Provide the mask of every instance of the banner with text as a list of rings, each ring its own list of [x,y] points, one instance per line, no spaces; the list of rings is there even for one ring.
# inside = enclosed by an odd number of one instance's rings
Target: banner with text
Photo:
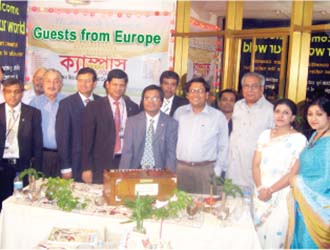
[[[98,92],[104,94],[102,87],[108,73],[111,69],[118,68],[124,70],[129,76],[128,94],[136,99],[140,97],[141,90],[146,86],[153,83],[158,83],[160,74],[162,71],[173,67],[173,47],[174,41],[171,37],[171,31],[174,27],[175,21],[175,3],[168,1],[167,11],[134,11],[112,10],[93,10],[54,8],[39,8],[35,1],[29,5],[28,12],[27,80],[30,80],[35,69],[41,66],[56,68],[64,75],[64,92],[71,93],[75,91],[76,75],[79,69],[87,66],[95,69],[98,74]]]
[[[5,72],[5,79],[10,77],[14,77],[23,80],[24,78],[25,48],[26,44],[26,25],[27,5],[26,1],[0,1],[0,64]]]

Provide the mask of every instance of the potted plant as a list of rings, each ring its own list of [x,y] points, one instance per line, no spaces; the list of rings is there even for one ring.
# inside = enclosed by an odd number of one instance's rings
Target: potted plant
[[[45,194],[47,199],[56,201],[57,206],[63,210],[66,211],[71,211],[76,208],[85,208],[87,205],[87,200],[83,201],[85,202],[80,202],[79,198],[78,197],[74,197],[73,192],[73,179],[64,179],[59,177],[53,178],[54,177],[49,177],[46,184],[45,183],[46,190]]]
[[[154,216],[155,218],[160,220],[160,226],[159,237],[161,240],[162,236],[162,233],[163,223],[165,219],[177,216],[179,212],[187,208],[187,206],[191,205],[193,201],[191,196],[186,193],[186,192],[175,189],[173,198],[168,201],[165,205],[159,208],[155,208],[154,212]]]
[[[22,180],[26,176],[28,176],[29,193],[33,196],[33,195],[41,191],[37,191],[36,186],[36,180],[38,180],[40,178],[44,178],[45,176],[42,172],[38,171],[34,168],[30,167],[31,168],[24,169],[19,175],[19,179]],[[34,201],[34,198],[33,199]]]
[[[217,186],[222,186],[223,190],[221,194],[221,200],[220,215],[222,215],[223,219],[226,219],[229,215],[229,210],[226,206],[227,197],[230,196],[234,197],[238,194],[242,197],[243,197],[243,193],[240,187],[233,183],[231,179],[228,179],[214,175],[213,175],[211,179],[211,186],[210,191],[214,185]],[[212,196],[212,191],[211,194]]]
[[[136,232],[144,234],[146,233],[146,231],[143,225],[144,220],[152,217],[153,215],[153,209],[152,205],[155,199],[149,196],[141,196],[137,193],[135,200],[125,200],[125,206],[131,209],[132,213],[130,217],[130,220],[123,223],[127,223],[135,221],[136,222],[136,226],[133,230]]]

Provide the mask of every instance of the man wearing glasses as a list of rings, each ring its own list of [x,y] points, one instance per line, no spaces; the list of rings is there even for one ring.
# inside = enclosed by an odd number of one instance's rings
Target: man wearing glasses
[[[1,212],[2,201],[11,195],[13,191],[13,181],[17,172],[20,172],[31,166],[39,170],[41,169],[42,159],[42,140],[41,117],[41,113],[37,109],[21,103],[24,89],[23,85],[18,79],[10,78],[4,82],[4,90],[3,90],[5,102],[6,103],[0,104],[0,187],[0,210]]]
[[[169,169],[175,172],[176,168],[176,149],[178,125],[177,121],[160,111],[164,98],[164,94],[161,88],[155,85],[149,85],[143,90],[142,99],[143,107],[144,111],[134,116],[128,118],[125,130],[124,139],[124,145],[120,165],[120,169],[136,169],[140,168],[145,169],[152,169],[156,168],[161,169]]]
[[[228,146],[228,128],[227,121],[223,113],[207,104],[210,88],[209,84],[202,78],[194,78],[186,84],[185,89],[190,104],[181,107],[175,112],[174,117],[179,123],[177,150],[177,168],[178,188],[191,193],[209,193],[211,176],[215,174],[220,176],[226,165]]]
[[[235,104],[232,117],[233,123],[233,130],[230,137],[230,142],[227,177],[233,180],[234,183],[243,186],[249,187],[252,192],[253,188],[252,167],[253,154],[255,149],[258,137],[263,130],[273,127],[273,105],[264,98],[263,91],[264,93],[265,78],[260,74],[253,72],[249,72],[244,75],[241,80],[242,88],[242,94],[244,98]]]

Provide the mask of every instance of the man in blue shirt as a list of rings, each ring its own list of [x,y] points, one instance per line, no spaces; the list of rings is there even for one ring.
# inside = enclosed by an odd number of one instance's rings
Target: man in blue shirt
[[[30,105],[40,110],[41,111],[42,119],[43,145],[44,145],[43,152],[43,157],[42,172],[47,176],[54,176],[52,177],[60,176],[60,169],[59,158],[57,149],[57,145],[55,135],[55,128],[56,116],[59,105],[59,103],[65,96],[62,94],[60,92],[63,85],[63,79],[61,74],[58,70],[52,69],[48,69],[44,75],[44,94],[36,97],[31,101]]]
[[[185,84],[185,89],[190,104],[182,106],[176,110],[174,117],[179,123],[177,150],[177,166],[176,171],[178,179],[178,188],[191,193],[208,193],[210,185],[211,175],[216,174],[218,177],[225,170],[228,146],[228,127],[226,119],[223,113],[211,107],[207,104],[210,88],[209,84],[202,78],[195,78]]]

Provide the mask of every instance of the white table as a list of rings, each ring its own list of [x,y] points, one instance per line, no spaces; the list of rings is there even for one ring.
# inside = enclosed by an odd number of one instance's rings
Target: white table
[[[24,200],[18,200],[13,197],[9,197],[3,204],[3,208],[0,217],[0,248],[10,249],[32,248],[37,246],[41,241],[46,240],[50,232],[53,227],[72,228],[82,228],[95,229],[102,233],[106,227],[111,239],[118,239],[127,232],[133,228],[134,224],[131,223],[125,224],[120,223],[128,219],[121,213],[114,215],[108,214],[115,208],[106,206],[98,207],[92,206],[84,211],[65,212],[57,209],[53,205],[34,202],[34,203]],[[224,249],[228,248],[261,249],[260,244],[249,213],[245,210],[238,220],[225,227],[221,226],[218,219],[210,213],[203,213],[200,217],[201,220],[194,222],[187,219],[188,218],[175,221],[165,221],[163,227],[163,238],[170,241],[173,248],[178,249]],[[147,232],[150,237],[157,237],[159,232],[160,225],[159,221],[149,220],[144,223]]]

